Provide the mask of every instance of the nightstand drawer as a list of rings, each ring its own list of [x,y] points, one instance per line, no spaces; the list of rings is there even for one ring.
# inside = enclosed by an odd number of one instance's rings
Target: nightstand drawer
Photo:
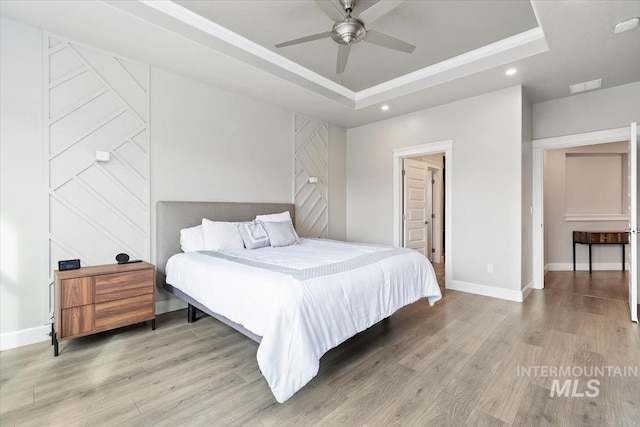
[[[154,298],[154,294],[146,294],[140,296],[95,304],[95,326],[96,330],[105,330],[125,325],[127,325],[153,319],[155,315]]]
[[[81,278],[66,279],[62,281],[61,304],[62,309],[81,306],[93,303],[93,277],[79,277]]]
[[[134,271],[123,273],[116,273],[96,276],[95,281],[95,303],[99,303],[153,293],[154,291],[154,273],[153,269],[146,269],[142,270]]]
[[[60,332],[61,336],[60,338],[63,339],[70,336],[85,334],[93,331],[94,325],[94,305],[85,305],[83,306],[63,309],[61,313],[62,319],[61,318],[62,327]]]

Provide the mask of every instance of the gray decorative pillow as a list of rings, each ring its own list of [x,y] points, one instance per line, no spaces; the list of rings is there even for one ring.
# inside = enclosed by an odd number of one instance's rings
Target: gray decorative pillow
[[[295,232],[291,220],[286,221],[270,222],[261,222],[265,229],[272,247],[280,247],[294,245],[297,241]]]
[[[255,249],[268,246],[270,245],[269,237],[262,223],[258,221],[251,221],[247,222],[239,223],[239,231],[245,246],[248,249]]]

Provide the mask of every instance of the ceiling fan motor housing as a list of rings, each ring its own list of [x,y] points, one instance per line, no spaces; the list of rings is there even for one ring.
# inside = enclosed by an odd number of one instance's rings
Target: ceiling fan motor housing
[[[334,41],[343,45],[347,45],[358,42],[364,38],[366,34],[366,30],[364,24],[358,19],[347,17],[345,20],[335,23],[332,30],[331,36]]]

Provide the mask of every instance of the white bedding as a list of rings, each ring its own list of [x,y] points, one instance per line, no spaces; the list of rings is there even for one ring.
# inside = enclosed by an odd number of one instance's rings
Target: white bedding
[[[415,251],[324,240],[300,239],[299,244],[286,247],[227,251],[223,253],[195,252],[177,254],[170,258],[166,266],[167,282],[193,298],[214,312],[222,315],[262,337],[257,354],[258,364],[277,401],[283,403],[317,374],[321,357],[325,352],[390,315],[400,308],[426,296],[431,306],[442,297],[433,268],[426,258]]]

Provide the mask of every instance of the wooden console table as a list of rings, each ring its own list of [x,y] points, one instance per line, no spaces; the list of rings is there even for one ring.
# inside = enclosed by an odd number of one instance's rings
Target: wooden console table
[[[584,244],[588,244],[589,248],[589,273],[592,274],[592,245],[611,244],[619,244],[622,248],[622,271],[625,271],[625,247],[624,245],[629,243],[629,237],[628,232],[623,231],[619,232],[614,232],[610,231],[606,232],[590,231],[573,231],[573,271],[576,271],[576,243]]]

